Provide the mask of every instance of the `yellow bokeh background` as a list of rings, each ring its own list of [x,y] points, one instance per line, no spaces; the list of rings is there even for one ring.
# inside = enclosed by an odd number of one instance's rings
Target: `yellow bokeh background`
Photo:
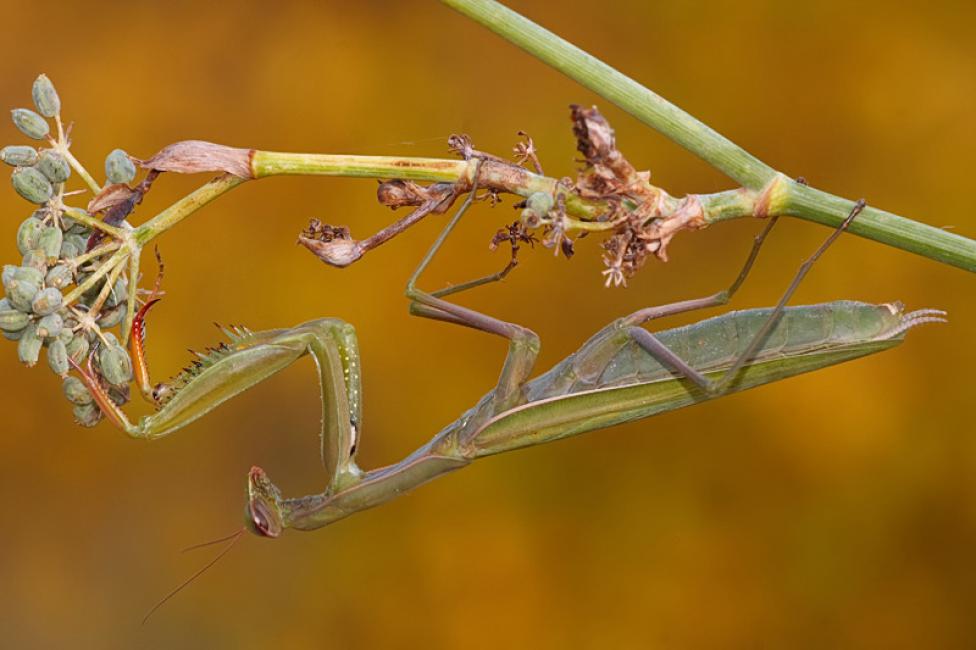
[[[291,496],[322,490],[316,440],[319,415],[313,367],[306,360],[169,438],[149,445],[129,440],[107,425],[77,428],[49,370],[20,367],[12,344],[0,358],[3,379],[0,469],[4,530],[0,538],[0,628],[5,648],[488,648],[973,647],[976,643],[976,433],[972,424],[976,278],[963,271],[847,235],[827,253],[802,287],[796,302],[854,299],[948,309],[952,324],[919,329],[894,351],[678,412],[482,462],[374,510],[313,533],[289,532],[276,541],[245,538],[222,562],[140,627],[148,606],[211,557],[212,549],[181,556],[179,548],[230,532],[241,523],[246,471],[257,463]],[[33,76],[45,71],[61,92],[66,118],[75,122],[74,153],[94,171],[115,146],[145,158],[172,141],[195,138],[264,149],[445,157],[447,135],[465,131],[480,148],[507,156],[519,128],[534,136],[549,175],[570,175],[575,167],[567,104],[600,104],[630,159],[675,195],[731,187],[719,173],[598,97],[436,2],[329,2],[5,4],[0,105],[28,106]],[[813,186],[976,237],[971,197],[976,145],[976,57],[973,3],[785,3],[768,1],[653,3],[618,0],[586,5],[523,0],[511,5],[643,82],[787,174],[805,176]],[[506,346],[485,335],[407,316],[403,284],[444,220],[436,216],[344,271],[326,267],[293,243],[309,216],[348,226],[362,238],[395,216],[375,203],[372,180],[276,178],[244,185],[161,238],[167,296],[149,322],[151,368],[162,378],[186,363],[186,349],[216,342],[213,320],[263,329],[330,315],[355,323],[360,337],[366,401],[361,465],[373,467],[400,459],[472,404],[496,379]],[[638,307],[711,293],[732,279],[760,224],[744,220],[675,239],[669,264],[650,263],[625,291],[604,289],[597,242],[583,239],[570,263],[538,247],[505,282],[461,297],[464,304],[531,327],[542,336],[541,370],[565,356],[603,324]],[[507,254],[487,251],[488,239],[513,216],[509,197],[499,207],[474,210],[424,282],[434,288],[501,268]],[[797,220],[783,220],[735,306],[770,305],[827,230]],[[17,261],[13,231],[30,208],[10,190],[0,193],[3,261]],[[164,176],[137,214],[145,219],[204,180]],[[0,128],[0,143],[21,141],[9,124]]]

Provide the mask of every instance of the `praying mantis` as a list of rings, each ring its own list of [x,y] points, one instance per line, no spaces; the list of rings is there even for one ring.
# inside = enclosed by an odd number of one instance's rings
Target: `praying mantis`
[[[908,330],[925,323],[945,322],[945,312],[931,308],[905,312],[899,303],[877,305],[847,301],[792,307],[785,306],[814,262],[846,228],[866,204],[858,202],[847,218],[802,266],[775,308],[731,312],[690,325],[652,334],[641,326],[657,318],[727,304],[746,278],[777,217],[771,217],[756,239],[738,276],[727,289],[706,297],[641,309],[602,328],[577,351],[540,376],[530,379],[539,349],[539,337],[529,329],[449,302],[444,298],[497,278],[497,274],[431,293],[418,288],[418,279],[476,198],[481,161],[477,162],[470,188],[459,184],[449,200],[468,190],[466,198],[409,279],[406,291],[411,314],[479,330],[508,340],[509,349],[496,386],[467,411],[399,463],[367,472],[355,463],[363,426],[360,366],[355,329],[343,321],[330,318],[311,321],[292,328],[257,332],[238,327],[227,331],[230,341],[201,356],[201,361],[171,384],[151,384],[143,353],[145,316],[158,299],[148,299],[134,320],[131,341],[136,379],[144,396],[158,406],[157,412],[132,423],[112,400],[89,368],[72,363],[107,418],[133,438],[152,440],[167,436],[308,354],[318,369],[322,406],[321,455],[327,478],[323,493],[287,499],[259,466],[250,470],[247,483],[246,528],[260,537],[277,538],[285,529],[314,530],[387,501],[444,474],[460,469],[476,459],[647,417],[885,350],[899,344]]]

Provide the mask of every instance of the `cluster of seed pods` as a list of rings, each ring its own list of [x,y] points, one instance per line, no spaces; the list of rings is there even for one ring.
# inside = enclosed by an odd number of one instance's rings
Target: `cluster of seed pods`
[[[66,214],[65,187],[73,169],[66,156],[70,144],[61,126],[59,97],[51,81],[43,74],[33,83],[33,98],[36,111],[20,107],[12,111],[13,124],[25,136],[48,146],[14,145],[0,148],[0,160],[12,167],[12,184],[17,193],[36,207],[18,228],[16,240],[22,262],[2,266],[2,282],[5,296],[0,302],[0,330],[4,338],[16,342],[19,360],[29,367],[36,365],[43,354],[50,369],[63,380],[63,393],[72,406],[77,423],[93,427],[103,415],[83,381],[69,374],[73,365],[90,372],[105,386],[112,400],[121,405],[128,400],[132,371],[130,355],[110,330],[123,323],[128,310],[126,277],[103,274],[95,282],[85,283],[107,261],[112,252],[98,253],[99,239],[89,227]],[[130,183],[136,174],[129,156],[117,149],[106,158],[106,175],[110,183]],[[50,119],[56,120],[56,134],[51,133]]]

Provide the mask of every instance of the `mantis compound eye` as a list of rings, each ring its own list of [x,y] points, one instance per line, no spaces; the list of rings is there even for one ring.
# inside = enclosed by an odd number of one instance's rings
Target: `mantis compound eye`
[[[279,536],[280,532],[280,527],[276,526],[267,506],[262,500],[252,500],[249,504],[247,510],[249,529],[256,534],[261,536],[274,538]]]
[[[284,527],[278,505],[280,495],[277,489],[267,477],[263,470],[254,466],[249,473],[248,494],[248,502],[245,511],[246,519],[245,524],[250,531],[260,536],[274,538],[280,535]]]

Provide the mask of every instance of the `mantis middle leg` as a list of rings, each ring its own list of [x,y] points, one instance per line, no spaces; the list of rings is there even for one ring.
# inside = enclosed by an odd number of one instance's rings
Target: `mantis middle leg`
[[[444,300],[442,296],[462,291],[503,277],[511,267],[511,263],[503,272],[439,292],[429,293],[417,288],[417,281],[475,199],[481,163],[480,159],[474,170],[474,179],[470,193],[431,247],[407,283],[406,296],[411,300],[410,311],[414,315],[457,324],[493,334],[509,340],[509,349],[499,379],[486,404],[468,426],[473,430],[493,415],[524,402],[523,387],[530,375],[539,351],[539,337],[528,328],[495,318]]]
[[[491,403],[476,422],[472,422],[469,434],[474,434],[485,419],[525,402],[524,387],[529,378],[539,347],[538,337],[529,329],[488,316],[443,300],[442,296],[477,286],[497,278],[498,274],[437,292],[427,293],[416,288],[416,281],[474,200],[477,184],[475,183],[472,191],[426,255],[408,283],[406,295],[411,299],[411,314],[466,326],[510,339],[510,348],[497,385],[491,396]],[[606,358],[613,355],[632,335],[631,330],[649,320],[679,313],[726,304],[741,286],[751,270],[762,246],[777,221],[773,216],[756,237],[745,262],[731,285],[726,289],[706,297],[642,309],[612,324],[597,334],[575,356],[573,366],[567,369],[565,381],[570,382],[588,373],[588,367],[604,368]],[[464,440],[471,437],[462,435]]]

